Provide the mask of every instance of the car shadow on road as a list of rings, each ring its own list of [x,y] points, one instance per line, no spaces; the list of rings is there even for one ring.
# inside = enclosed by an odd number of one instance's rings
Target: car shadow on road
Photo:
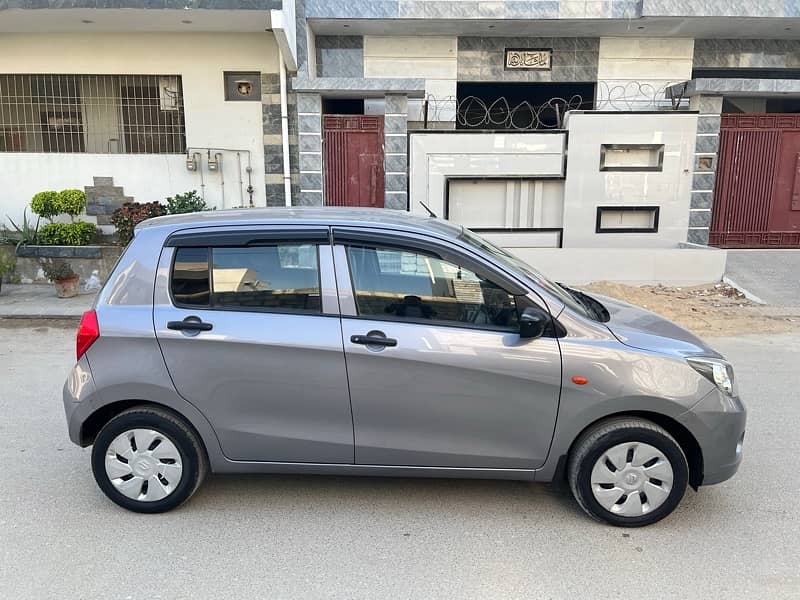
[[[475,518],[499,520],[529,518],[541,525],[562,523],[566,520],[575,519],[604,528],[614,529],[589,519],[578,506],[567,487],[521,481],[489,480],[302,475],[216,475],[208,478],[196,495],[179,510],[253,515],[266,510],[273,517],[297,518],[298,514],[322,513],[344,519],[363,517],[366,512],[375,520],[401,518],[435,520],[440,518],[444,508],[449,518]],[[718,486],[702,488],[699,493],[689,488],[674,515],[661,523],[680,523],[680,527],[688,529],[707,526],[710,515],[727,514],[731,516],[738,512],[731,493]]]
[[[407,510],[417,513],[428,511],[439,512],[445,503],[451,511],[462,510],[468,512],[475,509],[508,512],[527,510],[534,504],[539,508],[570,514],[582,514],[568,492],[549,485],[520,481],[432,478],[410,478],[307,475],[217,475],[209,478],[187,506],[233,510],[256,510],[267,505],[273,510],[312,509],[327,505],[350,506],[359,510],[366,506],[377,512],[384,510],[394,512]]]

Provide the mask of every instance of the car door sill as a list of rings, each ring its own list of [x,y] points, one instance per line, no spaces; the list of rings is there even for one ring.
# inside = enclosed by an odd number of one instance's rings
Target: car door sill
[[[213,469],[214,473],[271,473],[368,476],[403,477],[458,478],[525,480],[534,480],[536,471],[531,469],[478,468],[460,467],[369,465],[318,463],[238,461],[226,460],[221,464],[215,464]]]

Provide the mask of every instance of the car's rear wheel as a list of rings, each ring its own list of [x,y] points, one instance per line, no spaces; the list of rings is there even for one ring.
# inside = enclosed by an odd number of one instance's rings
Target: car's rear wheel
[[[583,434],[576,442],[568,463],[568,477],[571,490],[581,508],[591,516],[616,526],[637,527],[654,523],[671,513],[677,506],[684,495],[688,480],[688,462],[678,442],[663,428],[647,420],[636,418],[616,418],[600,423]]]
[[[207,471],[207,459],[202,446],[195,433],[182,419],[170,412],[158,408],[143,406],[126,410],[109,421],[97,435],[92,452],[92,466],[95,479],[105,494],[118,505],[136,512],[155,513],[168,511],[178,506],[192,496],[203,480]]]

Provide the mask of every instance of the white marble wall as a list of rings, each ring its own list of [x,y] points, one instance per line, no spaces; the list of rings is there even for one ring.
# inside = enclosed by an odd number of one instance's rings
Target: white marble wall
[[[684,112],[626,114],[575,112],[568,114],[567,127],[569,138],[564,209],[564,247],[675,247],[687,239],[697,119],[697,114]],[[658,231],[654,233],[596,233],[597,206],[656,206],[660,211]],[[664,144],[663,167],[658,171],[600,171],[602,144]]]
[[[604,38],[600,38],[597,76],[598,82],[596,108],[602,110],[652,110],[669,107],[669,100],[665,98],[664,91],[669,85],[691,79],[693,56],[694,40],[682,38]]]
[[[456,105],[457,51],[457,37],[369,36],[364,37],[364,76],[382,78],[421,78],[425,80],[425,95],[429,102],[428,120],[435,122],[454,122]],[[412,100],[409,104],[409,121],[423,121],[422,100]]]
[[[419,202],[424,202],[438,215],[445,216],[447,212],[445,203],[448,179],[489,177],[500,178],[557,178],[563,175],[564,153],[567,136],[563,133],[434,133],[412,132],[409,137],[410,141],[409,171],[410,175],[409,190],[410,194],[409,211],[419,214],[428,214]],[[483,227],[491,227],[494,222],[487,220]]]

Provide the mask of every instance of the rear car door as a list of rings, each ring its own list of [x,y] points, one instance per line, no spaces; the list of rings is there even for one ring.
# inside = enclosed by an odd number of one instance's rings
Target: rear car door
[[[178,392],[206,415],[216,432],[225,455],[232,460],[286,462],[354,463],[352,422],[328,229],[263,228],[256,230],[190,230],[171,235],[162,251],[156,288],[153,315],[156,333],[167,367]]]
[[[335,257],[341,304],[343,339],[348,371],[355,432],[356,464],[513,469],[534,469],[544,464],[552,438],[560,395],[561,360],[558,342],[554,337],[521,339],[518,322],[520,310],[534,301],[522,289],[468,257],[418,239],[391,238],[383,233],[370,234],[335,229]]]

